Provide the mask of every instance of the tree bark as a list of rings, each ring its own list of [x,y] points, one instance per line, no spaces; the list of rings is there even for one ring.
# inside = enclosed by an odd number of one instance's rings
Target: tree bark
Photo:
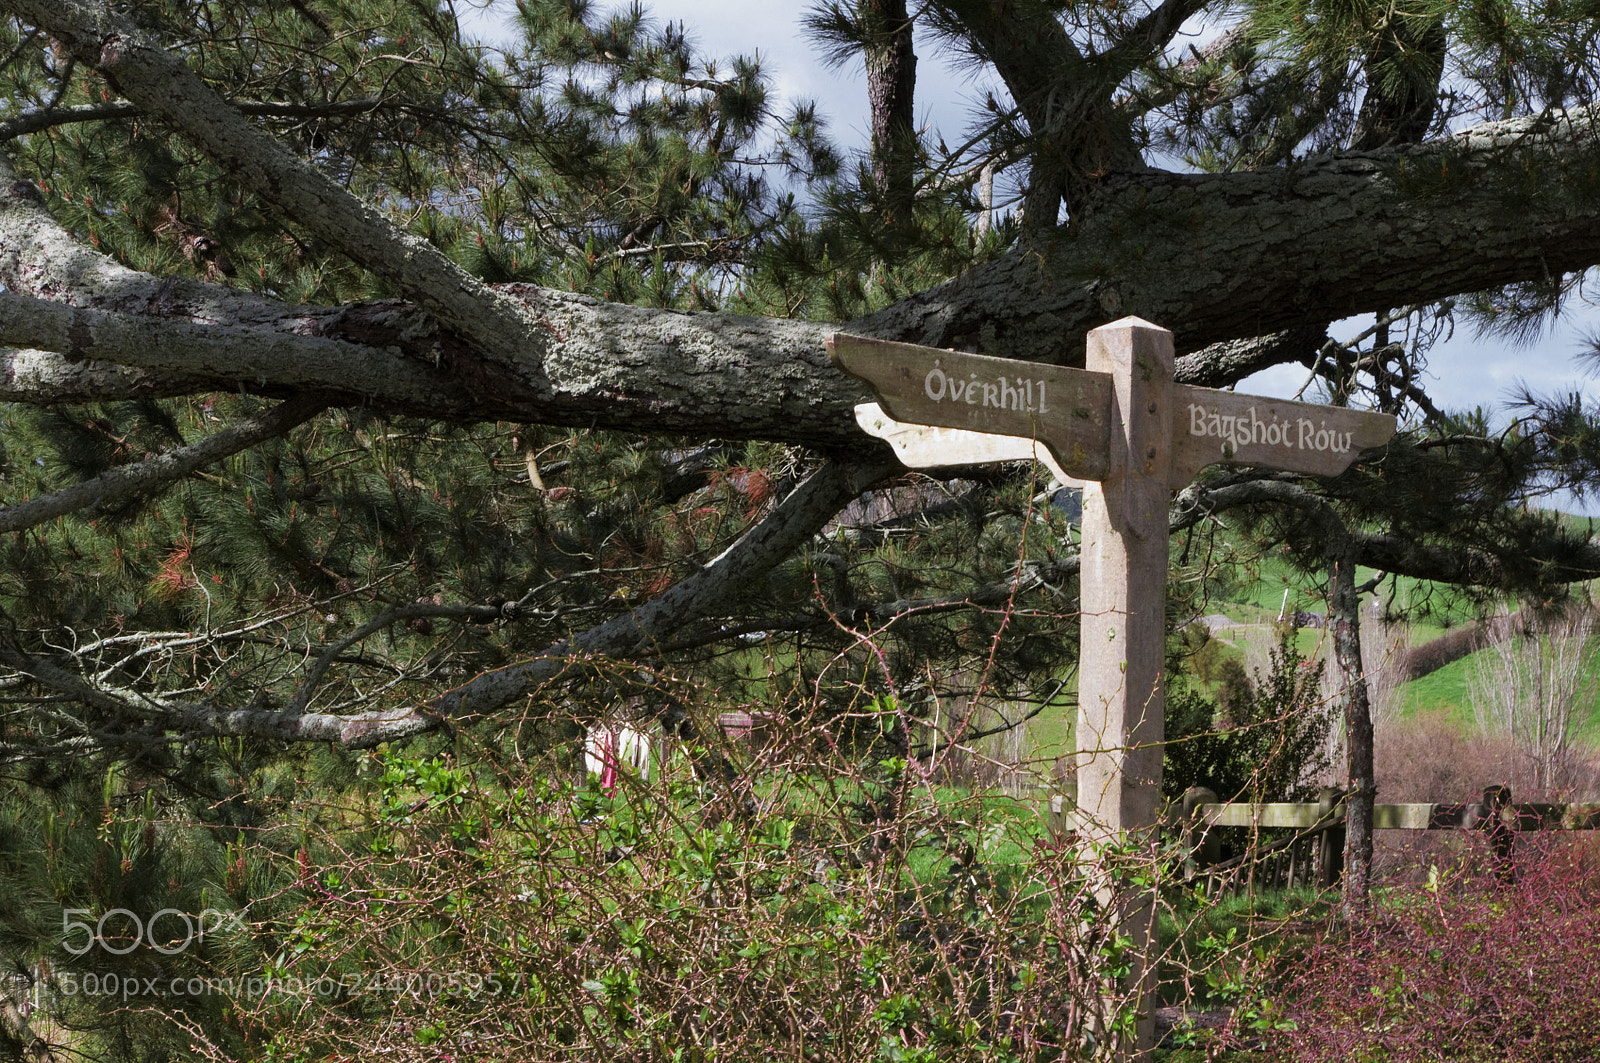
[[[1365,907],[1368,901],[1373,853],[1373,821],[1376,793],[1374,766],[1374,734],[1360,645],[1360,609],[1354,581],[1357,552],[1342,526],[1328,529],[1330,577],[1328,619],[1333,632],[1334,655],[1340,675],[1347,750],[1346,841],[1343,908],[1347,916]]]
[[[1180,356],[1222,342],[1305,328],[1344,316],[1583,269],[1600,261],[1600,157],[1593,110],[1494,123],[1431,143],[1309,160],[1259,171],[1204,175],[1125,171],[1099,175],[1075,210],[1072,231],[1041,234],[1035,244],[849,325],[868,335],[1079,366],[1087,329],[1131,312],[1172,329]],[[444,325],[429,329],[418,312],[391,311],[392,325],[356,339],[383,351],[392,347],[438,371],[447,411],[480,404],[498,418],[826,444],[858,440],[849,409],[864,394],[827,365],[819,341],[830,325],[629,308],[529,286],[493,289],[467,275],[254,128],[175,59],[109,10],[75,0],[8,0],[2,5],[55,34],[109,74],[132,101],[167,120],[237,179],[391,282]],[[1013,65],[1031,54],[1049,70],[1086,62],[1053,18],[995,23],[994,60]],[[232,340],[213,355],[162,368],[197,388],[233,388],[273,374],[246,345]],[[149,279],[125,289],[107,276],[80,275],[47,297],[130,312]],[[394,376],[413,380],[393,396],[390,372],[373,371],[325,388],[413,410],[416,369],[387,354]],[[344,338],[351,310],[279,307],[273,330]],[[215,308],[264,314],[264,300],[216,289]],[[137,347],[96,349],[95,359],[127,365],[154,359]],[[30,238],[9,216],[0,220],[0,247]],[[194,308],[196,324],[244,324]],[[171,395],[178,384],[144,378],[148,389]],[[1180,16],[1185,5],[1169,2],[1154,14]],[[1038,30],[1030,52],[1023,30]],[[0,344],[30,345],[0,333]]]
[[[1366,89],[1351,144],[1355,150],[1369,150],[1396,143],[1417,143],[1425,137],[1437,110],[1440,84],[1444,69],[1448,38],[1442,19],[1410,17],[1393,9],[1379,30],[1379,38],[1364,66]]]
[[[904,0],[863,0],[863,21],[873,32],[864,52],[871,120],[871,157],[874,182],[891,226],[911,226],[915,191],[916,152],[915,111],[916,58],[913,37],[913,23]]]
[[[358,749],[450,726],[453,720],[480,717],[542,685],[591,666],[596,660],[648,657],[715,642],[752,630],[794,630],[837,624],[839,617],[827,614],[764,619],[759,628],[729,627],[722,618],[738,615],[735,605],[741,592],[864,489],[899,467],[890,459],[882,463],[833,464],[818,471],[728,551],[660,597],[550,647],[526,661],[478,677],[425,705],[346,715],[253,709],[161,700],[94,687],[76,675],[27,656],[0,640],[0,662],[35,677],[55,690],[130,718],[151,718],[190,734],[264,737],[284,741],[333,741]],[[1358,563],[1406,573],[1381,562],[1386,555],[1369,552],[1375,536],[1346,531],[1325,500],[1298,485],[1280,480],[1248,481],[1210,492],[1192,488],[1180,494],[1169,511],[1170,530],[1174,533],[1226,508],[1266,504],[1289,506],[1307,512],[1336,537],[1342,534],[1351,574]],[[848,621],[884,625],[901,616],[994,607],[1031,591],[1069,580],[1079,573],[1081,558],[1073,554],[1052,562],[1022,566],[1015,580],[976,587],[966,594],[934,599],[911,599],[857,604]],[[1581,565],[1569,570],[1600,577],[1600,548],[1585,547]],[[444,615],[449,609],[401,609],[395,615]],[[1062,592],[1056,607],[1070,612],[1078,603]],[[312,691],[304,687],[296,696],[296,705],[308,704]],[[1431,555],[1439,560],[1447,551],[1442,547]]]
[[[1582,170],[1600,160],[1590,112],[1493,124],[1427,145],[1336,157],[1265,172],[1215,175],[1128,174],[1105,181],[1104,207],[1069,234],[1013,254],[844,327],[865,334],[1032,360],[1081,365],[1081,336],[1090,328],[1129,311],[1172,328],[1180,355],[1178,380],[1223,383],[1245,365],[1211,372],[1227,355],[1193,357],[1212,344],[1287,330],[1304,335],[1341,316],[1583,268],[1600,260],[1600,195],[1583,196]],[[30,186],[12,183],[0,216],[0,279],[9,289],[132,314],[261,330],[259,350],[246,334],[218,333],[209,352],[174,357],[159,343],[100,344],[93,361],[150,369],[132,379],[98,367],[93,375],[29,354],[26,376],[7,374],[8,398],[29,400],[28,381],[48,382],[49,397],[67,398],[70,379],[92,380],[97,398],[126,386],[131,395],[258,387],[275,394],[304,383],[403,411],[506,419],[829,445],[859,442],[850,407],[867,396],[828,364],[820,342],[832,324],[642,309],[523,285],[501,289],[501,297],[518,299],[549,342],[504,373],[476,345],[407,306],[296,307],[196,282],[170,284],[108,264],[87,270],[81,251],[71,272],[49,264],[65,235],[42,232]],[[295,376],[296,356],[281,346],[281,335],[352,341],[366,350],[326,358],[343,376],[310,380]],[[1530,198],[1512,224],[1515,195],[1492,169],[1519,160]],[[35,348],[32,334],[14,321],[0,328],[0,344]],[[1450,175],[1450,194],[1420,195],[1414,182]],[[548,388],[525,384],[540,373]]]

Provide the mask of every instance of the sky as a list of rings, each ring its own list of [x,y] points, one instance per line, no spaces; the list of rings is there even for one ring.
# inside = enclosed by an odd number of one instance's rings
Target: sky
[[[650,0],[646,8],[658,21],[683,21],[691,39],[713,56],[758,53],[780,99],[778,111],[799,98],[815,99],[837,143],[846,149],[863,150],[868,139],[865,79],[858,65],[829,69],[802,30],[799,21],[815,0]],[[1452,337],[1436,345],[1428,357],[1429,391],[1445,409],[1503,406],[1513,392],[1525,386],[1536,393],[1581,392],[1600,404],[1600,378],[1573,359],[1586,334],[1600,334],[1600,294],[1592,302],[1576,298],[1571,311],[1534,342],[1515,348],[1501,341],[1479,339],[1470,325],[1458,324]],[[936,41],[924,37],[918,40],[918,120],[936,135],[955,145],[970,123],[972,110],[987,84],[980,73],[941,58]],[[1306,371],[1299,366],[1280,366],[1240,383],[1241,392],[1288,396],[1304,384]],[[1370,316],[1337,323],[1329,332],[1336,339],[1349,340],[1371,324]]]

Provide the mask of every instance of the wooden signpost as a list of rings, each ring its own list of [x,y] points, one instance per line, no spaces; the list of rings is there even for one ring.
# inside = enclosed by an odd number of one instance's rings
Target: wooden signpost
[[[887,418],[879,429],[869,424],[871,407],[856,408],[864,430],[895,443],[897,453],[904,453],[901,442],[886,434],[912,425],[954,429],[943,448],[920,444],[908,466],[975,464],[1024,458],[1027,454],[977,436],[1012,437],[1046,445],[1066,475],[1085,480],[1104,480],[1111,458],[1113,384],[1111,370],[1075,369],[963,353],[837,333],[827,341],[834,364],[872,387]],[[1320,475],[1341,473],[1361,450],[1385,443],[1396,430],[1393,416],[1172,383],[1167,405],[1172,426],[1166,481],[1173,489],[1185,486],[1202,467],[1217,463],[1245,464]],[[1169,337],[1167,331],[1132,317],[1092,331],[1089,340],[1113,330],[1149,330]],[[971,454],[967,447],[1001,447],[1002,458]]]
[[[924,441],[915,453],[922,466],[996,461],[994,446],[972,447],[969,435],[1009,436],[1046,445],[1063,471],[1085,481],[1081,535],[1079,705],[1077,724],[1078,830],[1091,841],[1148,834],[1155,827],[1161,783],[1164,700],[1162,687],[1169,497],[1206,465],[1225,461],[1328,476],[1345,470],[1361,450],[1387,442],[1397,427],[1390,415],[1258,397],[1173,383],[1173,334],[1138,318],[1126,318],[1089,332],[1084,371],[836,334],[827,343],[836,366],[870,385],[888,415],[896,421],[953,429],[944,454]],[[1153,928],[1153,903],[1118,897],[1135,956],[1143,955]],[[1145,1006],[1132,1052],[1143,1056],[1153,1043],[1153,1007]],[[1136,964],[1128,985],[1152,1003],[1153,971]]]

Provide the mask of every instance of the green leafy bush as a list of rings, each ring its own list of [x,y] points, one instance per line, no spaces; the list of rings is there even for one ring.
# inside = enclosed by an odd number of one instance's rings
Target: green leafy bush
[[[1224,800],[1279,801],[1305,800],[1314,796],[1317,777],[1329,767],[1327,740],[1334,718],[1333,707],[1322,699],[1323,662],[1308,660],[1296,646],[1293,631],[1285,628],[1271,654],[1268,674],[1256,673],[1254,683],[1228,682],[1226,704],[1215,702],[1202,691],[1182,683],[1169,684],[1166,697],[1166,748],[1164,758],[1163,792],[1175,800],[1192,786],[1205,786]],[[1219,678],[1227,679],[1224,669],[1218,669]]]
[[[1070,839],[1053,839],[1029,805],[933,784],[933,765],[889,757],[862,762],[822,755],[807,741],[759,751],[704,739],[673,751],[648,782],[626,773],[612,792],[542,762],[503,761],[500,771],[465,771],[445,758],[386,756],[360,849],[346,829],[313,842],[313,862],[297,871],[294,926],[261,925],[257,932],[284,943],[270,969],[276,988],[236,1003],[262,1058],[525,1059],[746,1059],[1019,1060],[1102,1057],[1134,1024],[1136,999],[1121,988],[1133,959],[1108,890],[1155,893],[1164,867],[1147,851],[1109,852],[1097,865]],[[868,711],[899,712],[891,699],[879,699]]]

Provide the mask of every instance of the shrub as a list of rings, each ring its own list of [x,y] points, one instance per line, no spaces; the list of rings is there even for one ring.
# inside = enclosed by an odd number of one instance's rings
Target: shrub
[[[1268,674],[1257,671],[1253,683],[1236,675],[1226,688],[1226,703],[1215,704],[1201,692],[1175,684],[1166,693],[1166,748],[1164,756],[1163,791],[1175,799],[1191,786],[1206,786],[1226,801],[1241,797],[1254,801],[1289,801],[1310,799],[1315,793],[1315,780],[1327,767],[1326,739],[1333,723],[1333,708],[1319,696],[1323,663],[1305,659],[1296,646],[1292,629],[1285,629],[1271,654]]]
[[[1093,870],[1072,838],[1049,835],[1030,804],[936,784],[937,767],[887,755],[863,762],[832,754],[810,722],[789,720],[785,739],[754,750],[721,740],[712,710],[693,708],[699,738],[682,744],[648,780],[625,774],[612,790],[505,751],[498,771],[390,753],[377,787],[374,813],[354,847],[347,829],[314,842],[297,879],[295,918],[258,929],[284,945],[271,975],[283,986],[323,988],[238,999],[238,1014],[274,1059],[503,1060],[812,1059],[1006,1061],[1109,1058],[1133,1023],[1137,999],[1118,993],[1135,961],[1119,928],[1120,908],[1100,899],[1123,888],[1154,896],[1165,871],[1147,850],[1111,854]],[[893,698],[865,705],[884,734],[901,720]]]
[[[1417,715],[1403,722],[1380,725],[1375,743],[1376,779],[1381,800],[1386,802],[1473,801],[1487,785],[1508,785],[1517,800],[1600,800],[1600,768],[1589,749],[1569,758],[1567,785],[1554,793],[1541,792],[1527,759],[1518,757],[1513,742],[1504,736],[1478,734],[1445,711]]]
[[[1376,1063],[1447,1060],[1463,1063],[1574,1063],[1600,1058],[1600,875],[1568,850],[1524,868],[1517,886],[1506,889],[1457,869],[1434,868],[1424,884],[1391,890],[1348,926],[1332,929],[1310,950],[1283,1000],[1296,1028],[1272,1035],[1265,1058],[1303,1063],[1361,1060]]]
[[[1408,720],[1380,726],[1375,743],[1375,776],[1381,802],[1457,802],[1473,800],[1489,785],[1510,785],[1518,799],[1522,796],[1517,786],[1509,743],[1474,734],[1444,711],[1416,715]]]

